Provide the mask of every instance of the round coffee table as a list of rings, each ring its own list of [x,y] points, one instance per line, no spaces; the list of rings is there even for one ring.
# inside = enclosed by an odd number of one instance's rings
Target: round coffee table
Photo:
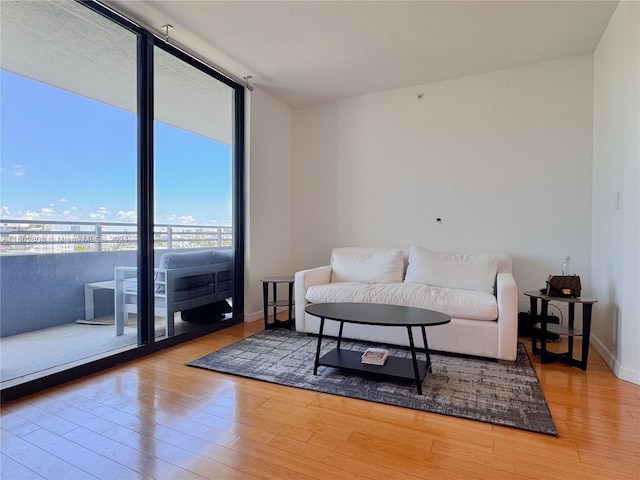
[[[315,376],[319,366],[328,366],[363,372],[376,373],[401,378],[415,380],[418,393],[422,394],[421,385],[427,373],[431,372],[431,363],[425,327],[445,324],[450,322],[450,317],[442,313],[426,309],[405,306],[369,303],[346,303],[338,302],[313,304],[305,307],[306,312],[321,319],[314,367]],[[361,358],[362,352],[340,349],[344,323],[352,323],[366,325],[403,327],[407,329],[411,358],[403,358],[390,356],[383,365],[372,365],[362,363]],[[320,353],[325,320],[340,321],[339,334],[336,348],[320,357]],[[422,335],[426,360],[418,360],[412,331],[412,327],[420,327]]]

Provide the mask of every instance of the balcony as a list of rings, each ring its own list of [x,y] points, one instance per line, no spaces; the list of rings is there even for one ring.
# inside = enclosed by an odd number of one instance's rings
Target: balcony
[[[3,388],[48,373],[137,346],[137,327],[134,314],[122,335],[117,335],[114,323],[114,288],[100,288],[101,282],[114,281],[114,268],[124,266],[135,267],[137,263],[137,240],[136,225],[129,223],[52,222],[0,219],[0,341],[2,345],[0,379]],[[232,245],[233,236],[231,227],[219,226],[162,224],[155,227],[154,248],[161,253],[228,247]],[[175,335],[198,327],[198,325],[182,321],[178,312],[175,316]],[[165,337],[164,318],[156,317],[156,340]]]

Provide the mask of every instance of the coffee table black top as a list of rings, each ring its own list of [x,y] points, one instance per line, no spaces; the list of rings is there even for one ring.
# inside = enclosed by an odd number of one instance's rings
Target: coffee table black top
[[[327,319],[361,324],[391,326],[431,326],[445,324],[450,322],[450,316],[443,313],[421,308],[405,306],[371,303],[349,303],[337,302],[335,303],[321,303],[308,305],[304,310],[309,314]]]

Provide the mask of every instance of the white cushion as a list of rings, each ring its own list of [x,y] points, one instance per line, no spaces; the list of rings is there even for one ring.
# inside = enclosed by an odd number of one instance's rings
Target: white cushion
[[[497,270],[497,258],[492,254],[470,253],[437,252],[419,247],[411,247],[409,254],[409,262],[405,282],[413,282],[448,288],[461,289],[489,293],[494,293],[494,289]]]
[[[332,253],[331,266],[331,282],[353,282],[376,283],[395,283],[403,281],[404,267],[404,254],[401,250],[378,251],[338,251],[334,250]]]
[[[402,305],[428,309],[442,312],[454,318],[460,318],[472,320],[495,321],[498,316],[497,298],[491,294],[469,290],[443,288],[417,283],[372,284],[357,282],[340,282],[311,286],[307,289],[305,299],[312,303],[341,302],[378,303]]]

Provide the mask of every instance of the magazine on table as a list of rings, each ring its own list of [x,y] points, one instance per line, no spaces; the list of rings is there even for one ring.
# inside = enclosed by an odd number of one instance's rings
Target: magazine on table
[[[368,348],[362,355],[361,362],[365,364],[378,365],[383,365],[387,359],[389,355],[388,350],[379,348]]]

